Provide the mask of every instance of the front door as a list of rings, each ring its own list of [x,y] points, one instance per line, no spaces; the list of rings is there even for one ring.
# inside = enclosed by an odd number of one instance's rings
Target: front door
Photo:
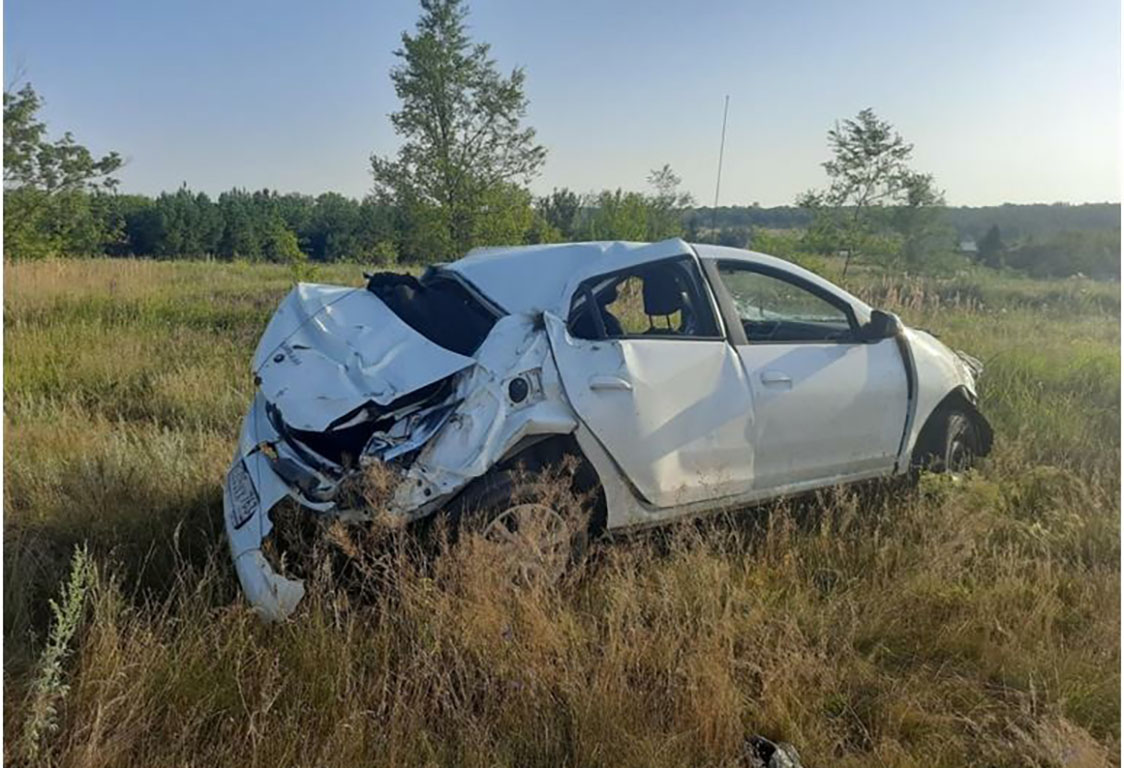
[[[751,445],[753,418],[748,381],[736,352],[723,338],[695,257],[684,256],[628,266],[583,282],[577,291],[568,319],[546,315],[547,330],[562,382],[572,406],[648,503],[663,508],[745,492],[752,485],[754,454]]]
[[[859,341],[854,313],[846,301],[785,273],[740,262],[718,262],[716,272],[745,332],[735,345],[750,384],[756,417],[753,433],[756,489],[782,489],[793,485],[845,479],[893,471],[907,416],[908,386],[905,367],[894,338],[870,343]]]

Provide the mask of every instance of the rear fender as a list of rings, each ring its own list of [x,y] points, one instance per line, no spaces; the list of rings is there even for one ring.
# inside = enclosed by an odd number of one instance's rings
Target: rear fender
[[[572,434],[579,425],[563,394],[544,331],[534,318],[526,316],[506,316],[497,322],[491,333],[477,353],[477,365],[459,377],[456,384],[456,397],[461,403],[445,425],[426,445],[396,488],[390,511],[396,516],[412,521],[430,514],[474,479],[483,475],[521,443],[538,435]],[[524,382],[513,387],[516,379]]]

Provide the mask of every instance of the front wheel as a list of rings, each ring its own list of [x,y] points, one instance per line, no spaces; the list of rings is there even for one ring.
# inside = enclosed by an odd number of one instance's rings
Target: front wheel
[[[921,468],[936,472],[959,474],[971,468],[981,453],[980,436],[975,422],[971,416],[959,410],[950,409],[939,415],[934,424],[935,429],[928,435],[927,446],[920,454],[916,463]]]

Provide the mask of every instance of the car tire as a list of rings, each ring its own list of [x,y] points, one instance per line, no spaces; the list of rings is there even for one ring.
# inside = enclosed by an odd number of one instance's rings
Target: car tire
[[[919,467],[935,472],[957,475],[971,469],[980,453],[980,442],[978,430],[972,416],[960,410],[948,409],[936,415],[927,448],[920,456]]]
[[[579,509],[557,509],[544,501],[541,487],[537,485],[535,477],[519,470],[502,470],[485,475],[461,494],[449,511],[449,517],[457,538],[476,533],[495,549],[497,563],[511,572],[512,579],[521,583],[539,582],[553,584],[584,561],[589,549],[590,515],[583,504]]]

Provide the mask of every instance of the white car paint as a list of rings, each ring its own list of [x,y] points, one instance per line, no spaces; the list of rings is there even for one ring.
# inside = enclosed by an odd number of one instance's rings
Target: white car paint
[[[547,330],[569,402],[578,415],[619,464],[646,502],[664,508],[743,492],[754,483],[754,415],[746,377],[736,353],[725,340],[626,339],[617,341],[594,341],[572,338],[561,319],[547,314]]]
[[[369,402],[385,406],[402,396],[474,365],[474,360],[440,347],[409,327],[379,299],[364,289],[299,284],[280,307],[260,341],[254,359],[254,373],[265,398],[284,412],[288,424],[300,430],[324,431],[332,422]]]
[[[514,247],[474,249],[464,258],[447,265],[448,269],[462,276],[506,311],[513,314],[531,314],[547,311],[563,316],[567,313],[575,286],[590,275],[608,272],[630,265],[690,253],[692,247],[680,239],[675,238],[652,244],[629,242],[570,243]]]
[[[260,341],[252,366],[259,388],[247,415],[224,490],[224,519],[237,572],[249,602],[264,618],[281,619],[292,613],[304,593],[303,584],[277,574],[262,551],[273,526],[268,513],[284,498],[293,499],[312,514],[359,518],[372,511],[341,508],[334,495],[343,478],[355,471],[293,439],[291,429],[320,434],[356,425],[394,422],[370,440],[353,468],[414,452],[408,464],[393,464],[400,478],[383,513],[408,521],[429,515],[501,461],[542,436],[572,435],[604,488],[608,529],[635,527],[833,485],[905,472],[924,422],[942,400],[958,390],[975,402],[975,372],[970,364],[925,332],[905,328],[899,336],[874,342],[740,344],[722,316],[715,288],[702,281],[721,334],[717,338],[579,339],[570,334],[566,319],[578,285],[590,278],[669,257],[688,256],[697,266],[718,258],[783,272],[844,302],[859,324],[870,320],[871,308],[844,290],[792,264],[762,254],[672,240],[655,243],[584,243],[479,250],[445,268],[502,311],[491,330],[471,356],[444,349],[401,319],[369,290],[299,284],[282,303]],[[437,401],[410,402],[412,393],[436,391]],[[517,401],[509,388],[517,377],[526,395]]]
[[[770,447],[759,454],[755,469],[759,488],[782,487],[791,483],[830,477],[844,477],[869,471],[891,472],[896,463],[907,412],[907,380],[899,349],[892,338],[873,343],[742,344],[735,347],[748,375],[754,401],[755,427],[751,439],[754,445]]]

